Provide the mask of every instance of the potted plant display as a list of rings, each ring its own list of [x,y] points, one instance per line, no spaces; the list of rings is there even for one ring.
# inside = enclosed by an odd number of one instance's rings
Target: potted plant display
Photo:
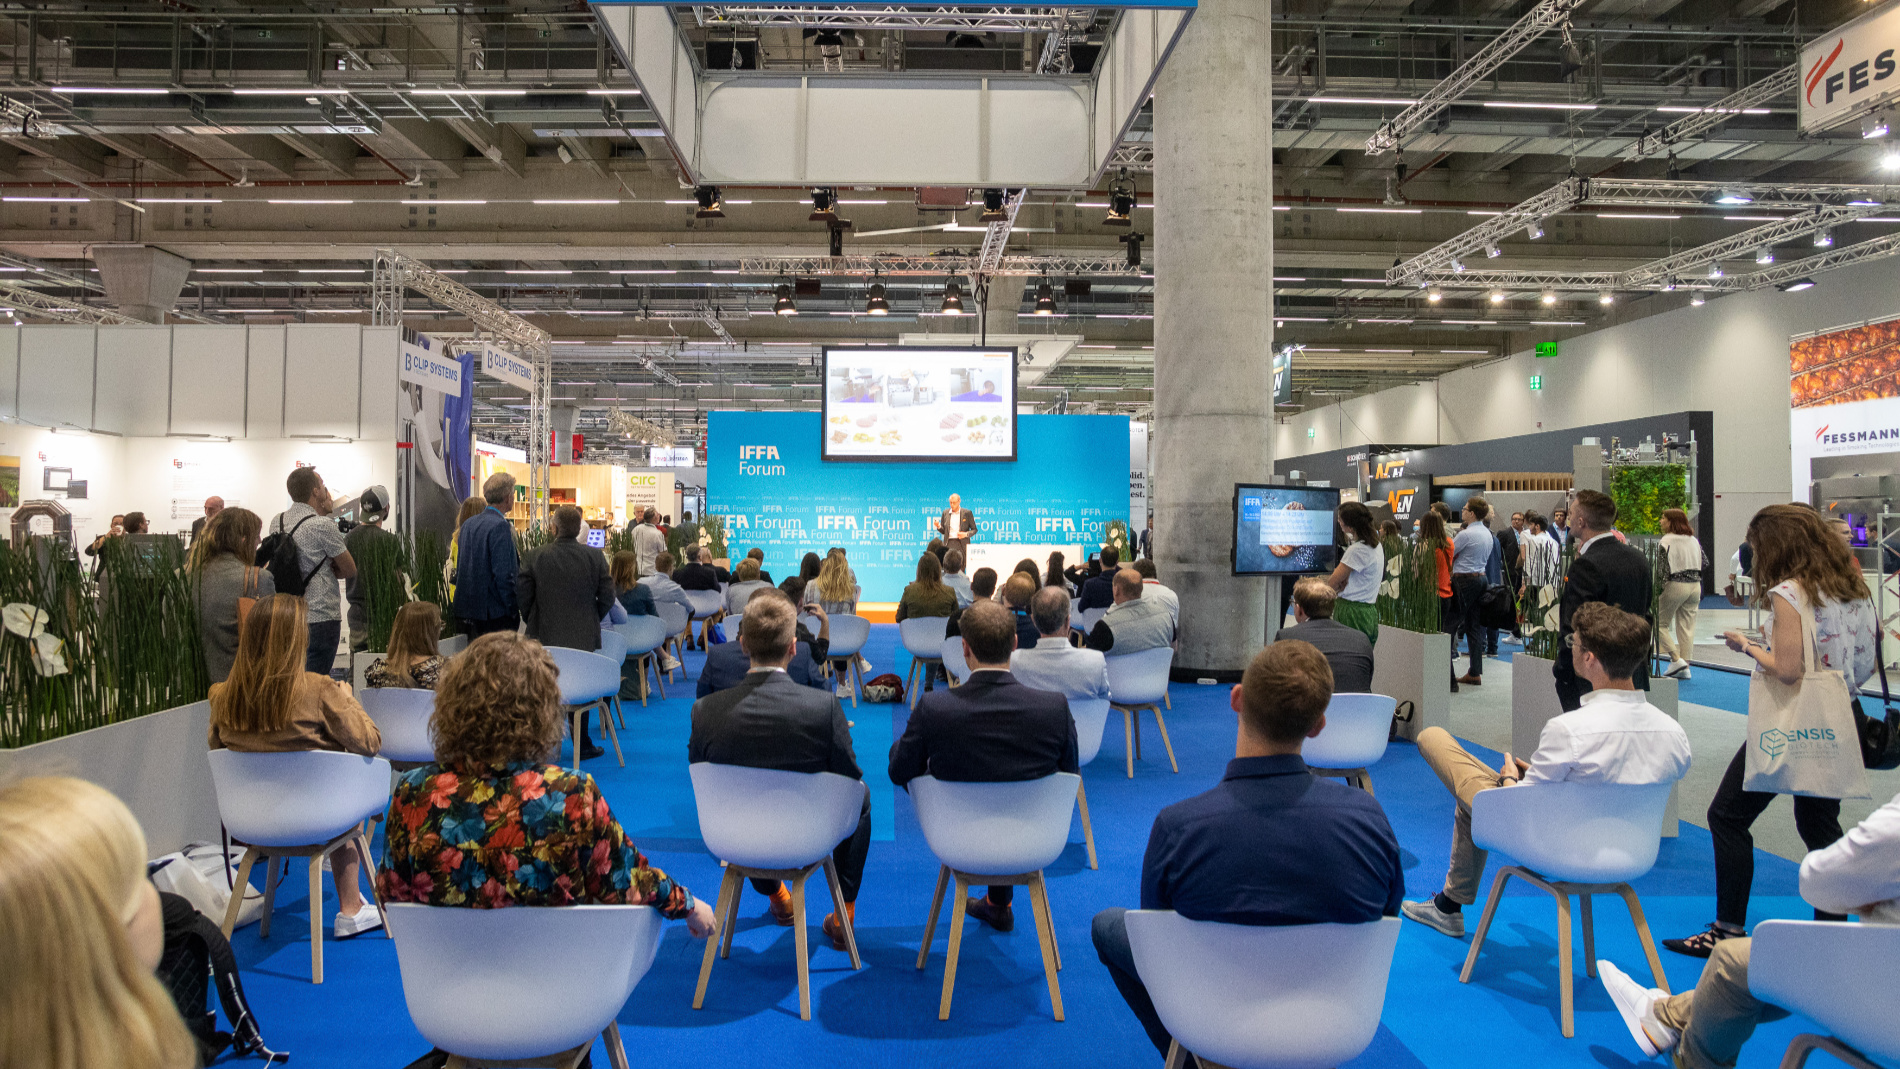
[[[1384,541],[1385,569],[1379,592],[1380,629],[1375,654],[1373,692],[1397,698],[1397,734],[1413,740],[1428,726],[1449,728],[1451,636],[1442,632],[1435,558],[1415,543],[1395,536]]]

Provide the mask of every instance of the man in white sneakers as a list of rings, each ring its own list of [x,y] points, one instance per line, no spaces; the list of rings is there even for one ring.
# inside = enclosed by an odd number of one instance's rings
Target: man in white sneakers
[[[1736,1065],[1739,1053],[1758,1023],[1785,1018],[1787,1011],[1757,999],[1749,990],[1748,973],[1751,939],[1738,937],[1717,942],[1694,991],[1674,995],[1642,986],[1608,961],[1598,961],[1599,976],[1638,1045],[1648,1057],[1673,1051],[1673,1064],[1682,1069],[1714,1069]],[[1802,897],[1820,911],[1859,915],[1863,924],[1900,924],[1900,796],[1894,798],[1833,844],[1808,854],[1801,864],[1799,886]]]
[[[1539,784],[1566,782],[1641,785],[1671,783],[1682,777],[1690,766],[1690,743],[1680,724],[1647,702],[1645,692],[1635,690],[1632,675],[1649,653],[1651,633],[1647,620],[1598,601],[1580,606],[1574,618],[1573,655],[1578,675],[1592,684],[1579,710],[1555,717],[1544,725],[1537,751],[1528,764],[1506,753],[1501,770],[1492,770],[1466,752],[1446,730],[1432,726],[1420,733],[1417,744],[1422,756],[1456,799],[1453,845],[1444,889],[1429,900],[1404,903],[1403,915],[1458,939],[1466,935],[1462,907],[1473,904],[1488,855],[1471,838],[1471,802],[1479,791],[1498,788],[1534,789]]]

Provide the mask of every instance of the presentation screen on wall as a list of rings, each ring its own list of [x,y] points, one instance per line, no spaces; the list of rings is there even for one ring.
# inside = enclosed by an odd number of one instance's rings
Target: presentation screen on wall
[[[822,459],[826,461],[951,460],[991,461],[1016,459],[1016,349],[1009,347],[979,348],[931,348],[906,346],[883,348],[828,348],[824,350],[823,439]]]
[[[1235,575],[1288,575],[1329,573],[1336,565],[1334,517],[1339,504],[1339,489],[1238,484],[1235,489],[1235,530],[1232,565]]]

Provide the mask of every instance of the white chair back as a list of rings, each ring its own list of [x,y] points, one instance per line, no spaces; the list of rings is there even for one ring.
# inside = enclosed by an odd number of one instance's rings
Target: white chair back
[[[1076,620],[1076,626],[1086,633],[1093,630],[1094,627],[1103,617],[1108,609],[1101,607],[1096,607],[1072,614],[1072,618]]]
[[[915,778],[908,785],[915,811],[929,846],[942,863],[958,871],[980,875],[1012,875],[1039,871],[1055,861],[1065,849],[1081,777],[1075,774],[1057,773],[1036,780],[992,783],[945,782],[928,775]]]
[[[1849,1046],[1888,1065],[1900,1062],[1900,1029],[1895,1026],[1893,992],[1900,987],[1900,926],[1816,921],[1773,920],[1760,923],[1753,933],[1748,965],[1748,988],[1760,999],[1809,1018]]]
[[[433,713],[435,694],[431,689],[371,688],[358,692],[357,698],[382,735],[379,756],[391,761],[412,762],[431,762],[435,760],[430,722]]]
[[[1472,803],[1472,838],[1477,847],[1501,851],[1549,880],[1579,883],[1612,883],[1633,881],[1652,869],[1658,855],[1661,822],[1671,783],[1638,786],[1566,782],[1528,785],[1478,792]]]
[[[594,652],[555,646],[546,648],[553,658],[558,671],[558,680],[563,701],[566,705],[584,705],[618,693],[621,681],[618,661]]]
[[[1123,705],[1137,705],[1158,703],[1166,696],[1174,651],[1168,647],[1159,647],[1118,656],[1112,651],[1105,657],[1112,702]]]
[[[664,621],[669,636],[678,635],[684,631],[691,619],[690,615],[686,609],[675,602],[664,602],[657,605],[659,617]]]
[[[1326,710],[1326,726],[1319,736],[1307,739],[1301,753],[1309,767],[1332,769],[1355,769],[1369,767],[1381,760],[1386,748],[1397,700],[1391,696],[1363,693],[1334,693]]]
[[[687,600],[693,607],[694,618],[706,618],[722,612],[724,608],[724,597],[717,591],[687,590],[685,594]]]
[[[856,615],[829,615],[829,658],[844,658],[858,655],[869,638],[871,625],[867,618]],[[818,633],[814,627],[813,634]]]
[[[1078,764],[1085,767],[1096,757],[1100,750],[1111,706],[1110,700],[1105,698],[1079,698],[1069,697],[1068,702],[1070,712],[1076,726],[1078,745]]]
[[[715,858],[749,868],[774,869],[802,868],[824,858],[857,825],[866,790],[862,782],[832,773],[803,773],[701,762],[689,765],[703,841]]]
[[[1070,598],[1070,610],[1069,614],[1072,621],[1079,622],[1081,611],[1079,598]]]
[[[737,642],[740,637],[743,618],[743,614],[727,614],[717,626],[727,642]]]
[[[613,1022],[655,958],[662,935],[662,919],[652,906],[614,905],[479,909],[396,903],[385,906],[388,929],[395,942],[404,993],[411,1017],[424,1039],[439,1048],[468,1058],[503,1061],[533,1058],[588,1044]],[[587,982],[567,984],[536,983],[523,979],[523,962],[559,960]]]
[[[1127,932],[1136,967],[1162,1022],[1180,1045],[1195,1055],[1235,1069],[1323,1069],[1344,1064],[1364,1052],[1376,1035],[1401,922],[1392,916],[1369,923],[1256,926],[1188,920],[1171,911],[1138,911],[1126,914]]]
[[[277,753],[242,753],[219,748],[207,754],[222,822],[235,840],[258,846],[306,846],[330,842],[364,819],[389,807],[391,768],[389,760],[329,751],[304,751]]]
[[[946,617],[913,617],[899,622],[901,640],[906,650],[912,657],[934,659],[942,655],[948,621]]]
[[[628,654],[629,644],[625,636],[610,627],[602,627],[598,654],[617,664],[625,660]]]
[[[946,636],[942,641],[941,659],[951,678],[959,683],[969,675],[970,670],[963,652],[963,641],[961,636]]]
[[[610,629],[621,636],[625,642],[629,657],[649,653],[663,644],[668,636],[667,625],[660,616],[633,616],[623,624],[615,625]]]

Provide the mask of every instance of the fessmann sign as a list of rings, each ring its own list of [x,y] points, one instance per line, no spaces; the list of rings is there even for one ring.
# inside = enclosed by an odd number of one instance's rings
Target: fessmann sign
[[[1819,132],[1892,101],[1900,87],[1900,66],[1900,3],[1890,3],[1811,42],[1802,51],[1797,89],[1798,127],[1802,133]]]

